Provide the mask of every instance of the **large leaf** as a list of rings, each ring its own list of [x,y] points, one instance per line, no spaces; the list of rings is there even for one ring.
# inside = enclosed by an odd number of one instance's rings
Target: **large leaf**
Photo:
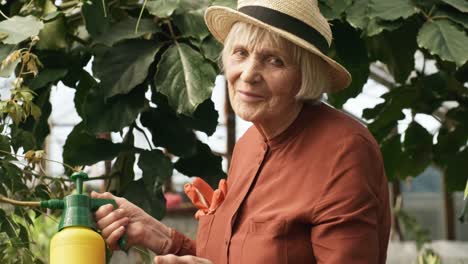
[[[158,107],[157,109],[151,109],[145,112],[141,116],[141,123],[151,131],[152,135],[152,140],[155,146],[160,146],[165,148],[173,154],[180,156],[192,155],[195,150],[196,137],[191,128],[186,126],[184,122],[173,113]]]
[[[150,33],[154,33],[160,31],[160,28],[150,19],[141,19],[138,28],[138,32],[135,32],[136,25],[138,20],[132,17],[128,17],[121,21],[110,26],[109,30],[105,31],[94,39],[95,43],[104,44],[108,46],[112,46],[116,43],[123,40],[127,39],[131,39],[138,38],[146,34]]]
[[[406,162],[407,158],[405,154],[402,150],[400,135],[397,134],[382,142],[381,147],[381,151],[383,156],[385,168],[385,172],[387,177],[389,181],[397,181],[406,176],[406,173],[401,171],[402,163]]]
[[[322,14],[329,20],[337,19],[341,18],[342,13],[351,5],[353,1],[351,0],[322,0],[320,1],[319,2],[319,7]]]
[[[217,5],[229,7],[235,9],[237,6],[237,1],[235,0],[213,0],[212,3],[212,5]]]
[[[385,20],[395,20],[399,18],[407,18],[419,11],[413,4],[411,0],[394,0],[390,1],[386,0],[370,0],[369,11],[369,16],[372,18],[379,18]]]
[[[90,89],[82,106],[83,111],[81,115],[88,130],[95,133],[115,131],[116,132],[133,123],[141,111],[148,107],[148,102],[145,97],[145,92],[149,89],[144,85],[139,85],[129,93],[124,95],[117,95],[110,98],[106,101],[100,95],[99,90],[101,86],[97,85]]]
[[[152,1],[148,1],[146,5],[146,9],[150,12],[149,13],[157,17],[163,18],[171,16],[174,12],[179,6],[180,5],[179,0],[154,0]]]
[[[444,2],[452,6],[465,13],[468,13],[468,1],[464,0],[441,0]]]
[[[353,27],[361,29],[365,29],[366,28],[368,23],[369,23],[368,13],[369,7],[369,1],[371,0],[355,0],[352,6],[347,9],[346,16],[347,20]]]
[[[384,95],[385,102],[374,107],[374,109],[365,109],[363,112],[363,117],[367,119],[375,119],[368,127],[373,134],[375,138],[379,141],[386,137],[388,133],[395,129],[397,125],[397,121],[404,118],[402,111],[405,108],[410,108],[419,98],[419,93],[417,89],[413,87],[404,86],[395,88],[390,92]]]
[[[404,151],[407,155],[408,159],[406,164],[408,168],[406,168],[408,175],[401,175],[404,176],[418,176],[422,172],[429,166],[432,159],[432,135],[430,135],[426,129],[416,122],[412,122],[406,131],[403,144]]]
[[[96,56],[93,65],[93,71],[96,77],[101,80],[101,95],[106,99],[115,95],[128,93],[136,86],[142,83],[147,77],[149,67],[153,63],[155,55],[161,46],[155,42],[144,40],[129,40],[118,44],[111,48],[101,56]],[[170,78],[170,75],[163,78]]]
[[[181,116],[182,120],[190,127],[197,130],[205,132],[210,137],[215,131],[217,127],[218,121],[218,117],[219,117],[218,113],[215,109],[213,101],[210,98],[198,106],[192,117]]]
[[[468,148],[463,149],[465,150],[459,152],[452,156],[448,164],[445,177],[447,187],[449,191],[463,191],[466,183],[468,180],[468,172],[467,174],[468,168]]]
[[[465,28],[466,29],[468,29],[468,16],[465,14],[452,9],[448,9],[446,10],[442,9],[438,9],[434,14],[434,17],[445,18],[447,18],[454,22],[459,24]]]
[[[204,20],[203,13],[205,12],[201,10],[191,11],[174,16],[173,17],[173,21],[184,37],[193,37],[202,40],[210,34]]]
[[[211,64],[204,60],[202,55],[187,45],[180,43],[176,43],[167,50],[163,55],[158,65],[155,77],[155,83],[157,90],[168,97],[169,104],[179,113],[191,116],[198,106],[201,103],[210,97],[216,75],[216,73]]]
[[[40,71],[38,75],[28,83],[28,87],[32,90],[37,90],[44,87],[48,86],[50,84],[54,83],[64,77],[67,73],[67,69],[63,68],[55,68],[49,67]]]
[[[68,47],[67,34],[67,27],[64,15],[59,15],[54,19],[46,22],[43,29],[39,32],[39,41],[36,46],[39,49],[55,50],[56,49],[64,49]]]
[[[210,35],[202,41],[201,47],[200,47],[205,57],[205,58],[209,59],[214,62],[217,63],[220,57],[220,54],[223,48],[222,44],[215,39],[215,38]]]
[[[111,176],[119,179],[119,190],[123,190],[133,181],[135,177],[134,168],[134,164],[136,159],[134,151],[127,151],[125,152],[121,152],[118,156],[115,162],[112,167],[110,172]],[[129,130],[124,138],[123,143],[128,146],[134,146],[134,139],[133,130]]]
[[[7,34],[6,38],[0,41],[6,44],[17,44],[33,36],[37,36],[44,25],[43,22],[32,16],[23,17],[15,16],[11,18],[0,22],[0,33]]]
[[[361,38],[358,31],[347,24],[338,22],[333,25],[332,29],[335,39],[336,60],[348,69],[353,77],[353,80],[350,86],[339,92],[334,94],[330,94],[332,104],[336,107],[341,107],[349,98],[357,96],[362,90],[362,88],[367,81],[369,73],[369,62],[366,45]],[[354,52],[349,52],[351,50]]]
[[[468,52],[466,52],[466,47],[468,47],[468,37],[465,31],[449,20],[447,19],[441,19],[426,22],[421,29],[417,38],[419,46],[420,46],[428,50],[431,54],[440,56],[444,60],[455,62],[458,67],[462,66],[468,59]]]
[[[178,171],[188,176],[195,176],[200,177],[206,180],[210,185],[214,187],[218,184],[219,180],[225,177],[225,174],[222,169],[222,158],[213,154],[209,146],[197,140],[197,145],[195,154],[187,157],[182,157],[176,162],[175,167]]]
[[[143,178],[139,180],[130,183],[121,195],[136,205],[155,218],[160,220],[164,217],[166,208],[166,204],[164,196],[161,188],[155,192],[151,193],[148,192]]]
[[[162,188],[165,183],[169,180],[172,174],[173,170],[173,165],[171,161],[162,151],[158,150],[153,150],[151,151],[145,151],[141,153],[139,158],[138,165],[143,173],[143,180],[147,189],[148,193],[155,193]]]
[[[414,54],[417,48],[416,35],[419,29],[415,23],[406,23],[403,27],[394,31],[389,32],[385,32],[368,40],[368,50],[373,60],[378,60],[386,64],[388,69],[392,74],[395,80],[400,83],[405,83],[405,82],[410,74],[414,69]]]
[[[117,156],[117,155],[123,148],[122,144],[115,144],[108,140],[96,138],[97,137],[85,131],[82,122],[81,124],[76,125],[72,131],[68,136],[64,146],[63,157],[64,162],[72,166],[79,165],[91,165],[99,161],[106,160],[110,160]]]
[[[98,0],[89,0],[83,2],[82,12],[85,22],[86,29],[93,38],[98,36],[104,33],[109,30],[110,24],[110,19],[107,15],[108,11],[105,5],[106,1]]]

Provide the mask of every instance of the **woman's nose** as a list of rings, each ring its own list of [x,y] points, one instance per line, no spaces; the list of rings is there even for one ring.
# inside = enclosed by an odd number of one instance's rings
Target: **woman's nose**
[[[258,62],[253,59],[249,59],[245,64],[240,77],[241,80],[248,83],[255,83],[260,81],[262,77],[261,78],[261,73],[259,67]]]

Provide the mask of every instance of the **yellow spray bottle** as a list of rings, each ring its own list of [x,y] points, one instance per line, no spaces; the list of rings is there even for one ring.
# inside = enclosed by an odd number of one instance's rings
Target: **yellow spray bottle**
[[[76,182],[76,189],[73,194],[67,196],[62,200],[58,200],[54,199],[41,202],[40,207],[54,209],[63,209],[62,215],[58,230],[52,239],[50,245],[50,264],[106,264],[106,249],[105,242],[101,235],[97,232],[96,225],[91,212],[96,210],[101,206],[105,204],[113,204],[115,209],[117,206],[113,199],[97,199],[91,198],[87,195],[82,193],[82,189],[83,181],[88,178],[87,174],[80,172],[72,174],[71,178]],[[126,249],[126,239],[124,235],[119,241],[120,249]]]

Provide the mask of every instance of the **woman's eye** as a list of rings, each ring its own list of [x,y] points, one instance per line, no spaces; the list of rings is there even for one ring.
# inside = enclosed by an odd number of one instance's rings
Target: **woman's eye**
[[[246,57],[248,54],[246,50],[242,49],[236,49],[233,54],[238,57]]]
[[[282,66],[284,65],[283,61],[279,58],[275,57],[271,57],[270,59],[269,57],[269,61],[268,59],[269,63],[270,63],[276,66]]]

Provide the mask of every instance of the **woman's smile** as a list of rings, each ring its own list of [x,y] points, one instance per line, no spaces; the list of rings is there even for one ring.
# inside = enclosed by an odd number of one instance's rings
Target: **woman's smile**
[[[241,100],[247,103],[254,103],[258,102],[266,100],[265,99],[265,97],[255,93],[239,90],[237,90],[238,95]]]

